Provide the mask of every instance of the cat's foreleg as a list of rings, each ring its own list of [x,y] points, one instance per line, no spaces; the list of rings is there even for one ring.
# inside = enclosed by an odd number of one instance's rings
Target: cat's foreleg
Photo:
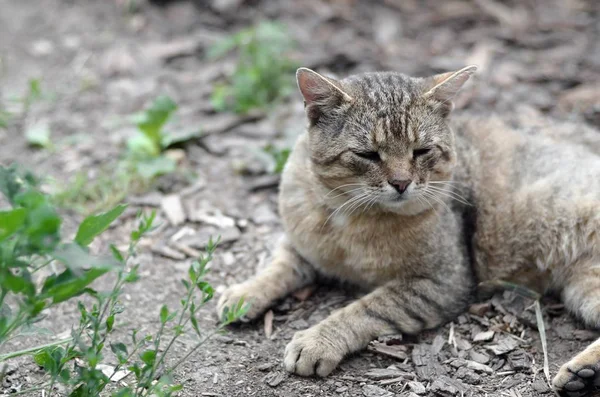
[[[243,318],[249,320],[255,318],[267,309],[276,300],[284,297],[294,291],[313,282],[315,278],[315,271],[312,266],[302,259],[291,246],[286,238],[282,239],[274,253],[273,258],[269,266],[247,281],[228,287],[220,298],[217,307],[217,314],[221,317],[226,307],[232,308],[242,298],[251,305]]]
[[[415,334],[425,329],[437,327],[463,311],[466,305],[469,289],[465,286],[444,284],[436,280],[421,278],[407,282],[394,281],[378,288],[369,294],[336,312],[320,323],[304,331],[297,332],[285,350],[284,364],[287,371],[304,376],[314,375],[327,376],[347,354],[360,350],[366,347],[370,341],[382,335],[398,333]]]

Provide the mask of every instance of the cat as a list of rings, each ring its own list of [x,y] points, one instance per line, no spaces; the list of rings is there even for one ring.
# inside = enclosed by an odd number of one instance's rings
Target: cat
[[[558,292],[567,308],[591,327],[600,327],[600,135],[586,134],[587,144],[570,144],[575,134],[543,133],[553,128],[525,131],[515,130],[497,117],[451,116],[453,98],[476,69],[474,65],[463,69],[426,78],[416,78],[393,72],[366,73],[336,80],[302,67],[297,72],[297,83],[303,96],[308,123],[307,132],[299,137],[283,172],[278,206],[286,233],[275,251],[269,267],[251,279],[228,288],[217,303],[219,314],[243,297],[251,304],[246,317],[255,318],[276,300],[314,282],[318,274],[367,287],[371,292],[306,330],[297,332],[284,351],[285,370],[304,376],[330,374],[347,354],[364,349],[373,338],[394,333],[414,334],[437,327],[459,316],[472,301],[479,282],[502,280],[515,283],[540,292]],[[561,367],[553,382],[555,390],[571,397],[586,395],[600,384],[600,341],[596,342]]]

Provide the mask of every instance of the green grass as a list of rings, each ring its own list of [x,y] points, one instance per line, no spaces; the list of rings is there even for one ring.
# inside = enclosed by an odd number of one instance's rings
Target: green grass
[[[209,59],[218,59],[231,52],[235,52],[237,61],[235,71],[226,82],[215,85],[211,100],[214,107],[220,111],[233,111],[239,113],[244,113],[257,108],[265,108],[290,95],[294,90],[293,70],[298,66],[290,59],[290,53],[294,46],[293,41],[282,24],[271,22],[264,22],[239,32],[215,45],[208,53]]]

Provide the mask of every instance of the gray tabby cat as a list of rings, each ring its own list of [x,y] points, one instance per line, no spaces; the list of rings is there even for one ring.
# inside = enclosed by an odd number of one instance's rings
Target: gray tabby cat
[[[278,299],[314,281],[317,273],[369,287],[373,291],[309,329],[297,333],[285,350],[284,365],[288,371],[305,376],[328,376],[347,354],[362,349],[377,336],[394,333],[415,334],[444,324],[465,310],[479,281],[506,280],[543,292],[558,291],[571,312],[593,327],[600,327],[600,134],[585,134],[587,145],[577,144],[572,134],[563,140],[558,133],[516,131],[494,117],[449,120],[452,98],[477,68],[472,67],[427,78],[414,78],[391,72],[359,74],[338,81],[304,68],[297,70],[298,85],[303,96],[309,123],[307,132],[299,138],[283,174],[279,207],[286,233],[268,269],[251,279],[225,290],[217,309],[219,313],[242,297],[253,303],[247,317],[256,317]],[[583,396],[600,383],[600,341],[596,342],[563,366],[554,379],[554,388],[571,396]]]

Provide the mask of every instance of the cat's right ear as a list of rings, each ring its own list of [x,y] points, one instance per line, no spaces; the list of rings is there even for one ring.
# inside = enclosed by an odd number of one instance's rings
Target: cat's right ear
[[[299,68],[296,73],[298,87],[303,96],[307,115],[312,124],[316,123],[322,115],[332,111],[339,106],[345,101],[352,101],[352,97],[342,89],[341,85],[336,80],[323,76],[312,70],[307,68]]]

